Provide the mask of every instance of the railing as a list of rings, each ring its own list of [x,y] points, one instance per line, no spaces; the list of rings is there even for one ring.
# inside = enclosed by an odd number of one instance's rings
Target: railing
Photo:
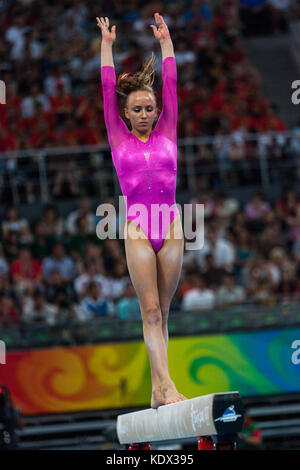
[[[0,339],[5,342],[7,350],[26,349],[54,346],[65,346],[96,343],[126,341],[143,339],[142,320],[122,320],[104,317],[91,320],[86,323],[72,322],[57,324],[53,326],[40,326],[33,324],[23,324],[18,327],[0,328]],[[170,336],[186,336],[200,334],[208,334],[221,332],[255,330],[300,325],[300,303],[298,299],[298,302],[283,303],[279,305],[267,306],[258,306],[254,304],[245,304],[232,307],[216,309],[209,311],[200,311],[190,312],[174,311],[170,313],[168,325]]]
[[[243,136],[237,133],[225,136],[189,138],[178,140],[178,173],[177,192],[184,191],[195,193],[201,187],[209,182],[209,187],[213,189],[229,189],[241,186],[259,186],[267,196],[271,195],[275,185],[286,182],[290,185],[296,184],[300,177],[299,157],[300,153],[300,136],[294,131],[287,133],[273,133]],[[113,167],[109,146],[94,146],[38,149],[0,153],[0,187],[2,191],[1,197],[3,202],[9,200],[17,206],[29,201],[27,195],[33,190],[36,200],[44,203],[51,202],[57,198],[64,198],[63,185],[68,184],[69,195],[74,197],[84,194],[98,198],[117,197],[120,193],[118,179]]]

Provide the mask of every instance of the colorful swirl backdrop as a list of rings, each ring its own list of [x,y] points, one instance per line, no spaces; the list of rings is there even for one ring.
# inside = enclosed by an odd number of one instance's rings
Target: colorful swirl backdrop
[[[91,345],[76,347],[63,347],[7,353],[5,365],[0,364],[0,383],[7,385],[11,391],[14,401],[22,410],[23,414],[38,414],[55,412],[76,411],[87,409],[121,408],[131,406],[146,406],[150,405],[151,387],[151,378],[147,352],[143,342],[128,342],[111,344]],[[215,392],[222,392],[238,390],[242,396],[300,392],[300,365],[293,364],[292,359],[293,350],[291,346],[294,341],[300,339],[300,328],[285,329],[206,335],[191,337],[174,338],[170,340],[168,349],[170,373],[179,391],[189,398]]]

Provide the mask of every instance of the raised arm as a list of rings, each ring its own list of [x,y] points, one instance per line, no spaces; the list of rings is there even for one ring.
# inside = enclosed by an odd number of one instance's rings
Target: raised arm
[[[177,121],[178,115],[177,92],[177,73],[175,57],[173,45],[167,26],[164,21],[162,16],[156,13],[155,18],[158,28],[154,25],[150,25],[156,38],[160,42],[162,54],[162,77],[163,81],[162,96],[162,102],[163,108],[155,128],[155,131],[168,138],[175,143],[177,142]]]
[[[109,18],[97,18],[97,23],[102,32],[101,51],[101,78],[103,95],[104,109],[104,116],[109,143],[112,150],[119,145],[127,137],[129,130],[119,114],[116,90],[116,77],[113,59],[112,46],[116,38],[116,25],[112,26],[111,31],[109,31]]]

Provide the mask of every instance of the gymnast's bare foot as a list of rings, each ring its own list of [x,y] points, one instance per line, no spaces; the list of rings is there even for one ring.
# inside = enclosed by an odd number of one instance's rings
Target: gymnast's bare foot
[[[152,408],[157,408],[160,406],[185,400],[187,399],[186,397],[178,392],[173,382],[169,383],[171,384],[156,387],[152,392],[151,405]]]

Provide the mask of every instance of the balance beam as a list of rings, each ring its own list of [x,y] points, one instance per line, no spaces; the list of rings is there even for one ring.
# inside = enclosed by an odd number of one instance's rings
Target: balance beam
[[[146,443],[165,440],[170,440],[190,437],[221,436],[235,436],[242,430],[243,424],[243,404],[238,392],[229,392],[227,393],[215,393],[161,406],[156,409],[151,408],[127,414],[119,415],[117,419],[117,433],[120,444],[126,444],[137,445],[140,443]]]

